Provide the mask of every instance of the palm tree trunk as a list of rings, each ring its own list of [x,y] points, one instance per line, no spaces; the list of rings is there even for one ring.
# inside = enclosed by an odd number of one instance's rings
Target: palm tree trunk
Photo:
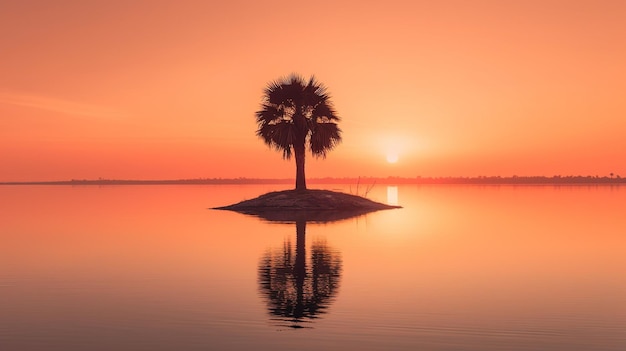
[[[304,141],[299,145],[294,145],[294,149],[296,164],[296,190],[301,191],[306,190],[305,169],[305,150]]]

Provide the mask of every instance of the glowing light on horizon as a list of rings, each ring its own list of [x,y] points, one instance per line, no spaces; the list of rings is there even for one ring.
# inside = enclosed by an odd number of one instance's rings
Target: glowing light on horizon
[[[398,162],[399,158],[398,154],[396,153],[388,153],[386,157],[387,162],[390,163],[394,163]]]

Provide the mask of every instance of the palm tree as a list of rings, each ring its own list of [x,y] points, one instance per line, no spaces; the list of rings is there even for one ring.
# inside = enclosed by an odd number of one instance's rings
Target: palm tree
[[[341,132],[336,123],[339,119],[335,111],[325,87],[314,79],[313,75],[307,82],[299,75],[294,74],[269,83],[264,92],[262,107],[256,114],[256,120],[258,125],[257,136],[261,137],[267,145],[282,152],[284,159],[290,159],[293,153],[296,161],[296,190],[306,190],[305,169],[305,151],[307,147],[315,157],[326,157],[326,153],[334,148],[341,140]]]

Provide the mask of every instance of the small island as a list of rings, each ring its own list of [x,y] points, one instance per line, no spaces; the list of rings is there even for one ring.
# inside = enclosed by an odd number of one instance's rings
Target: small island
[[[355,195],[326,190],[309,189],[304,191],[290,190],[271,192],[253,199],[247,200],[231,205],[213,208],[221,210],[229,210],[257,216],[270,221],[288,222],[303,219],[314,222],[330,222],[349,218],[375,211],[388,209],[401,208],[400,206],[393,206],[377,202]]]

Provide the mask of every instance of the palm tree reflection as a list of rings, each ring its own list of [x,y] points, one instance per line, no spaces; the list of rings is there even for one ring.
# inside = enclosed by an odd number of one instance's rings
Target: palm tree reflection
[[[342,263],[339,253],[331,249],[324,240],[317,240],[312,243],[310,256],[307,261],[305,242],[306,220],[299,218],[296,222],[296,229],[297,235],[295,251],[291,242],[287,239],[282,248],[267,251],[261,259],[258,272],[259,276],[260,292],[265,297],[272,320],[276,321],[279,325],[294,328],[304,328],[304,324],[308,323],[324,314],[337,293],[341,276]]]

